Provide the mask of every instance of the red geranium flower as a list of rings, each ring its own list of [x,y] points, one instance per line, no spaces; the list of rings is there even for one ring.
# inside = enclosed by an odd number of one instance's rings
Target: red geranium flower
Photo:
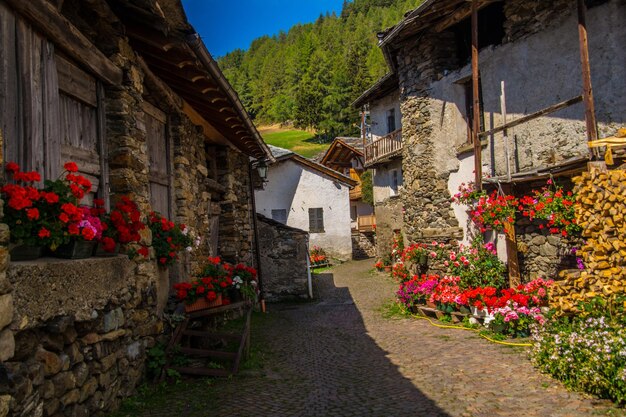
[[[72,162],[68,162],[64,164],[64,169],[69,172],[76,172],[78,171],[78,167],[76,163]]]
[[[51,234],[49,230],[44,227],[43,227],[39,230],[38,235],[39,237],[43,239],[43,238],[50,237]]]
[[[20,171],[19,165],[14,162],[8,162],[5,166],[6,173],[7,172],[13,174],[14,174]]]

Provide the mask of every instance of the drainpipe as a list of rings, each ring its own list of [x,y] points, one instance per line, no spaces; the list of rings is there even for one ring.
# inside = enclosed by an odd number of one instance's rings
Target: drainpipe
[[[307,239],[306,248],[307,269],[308,294],[310,299],[313,299],[312,280],[311,268],[310,261],[309,253],[310,253],[308,240]]]

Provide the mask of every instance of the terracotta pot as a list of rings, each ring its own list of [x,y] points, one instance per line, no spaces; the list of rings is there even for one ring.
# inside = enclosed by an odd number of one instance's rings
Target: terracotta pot
[[[392,266],[384,266],[384,271],[387,272],[392,272]]]
[[[198,299],[194,302],[190,304],[184,304],[186,313],[188,313],[200,310],[218,307],[222,305],[222,294],[218,294],[216,300],[210,301],[205,298]]]

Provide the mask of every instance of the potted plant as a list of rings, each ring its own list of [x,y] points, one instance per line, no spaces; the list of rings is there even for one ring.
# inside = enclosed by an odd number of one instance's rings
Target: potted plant
[[[240,263],[232,267],[231,271],[232,283],[231,291],[229,291],[230,298],[233,302],[238,301],[240,295],[247,300],[256,301],[258,285],[257,282],[257,273],[256,269],[247,266],[241,263]]]
[[[149,218],[148,225],[152,232],[152,246],[154,249],[156,258],[159,266],[167,266],[175,262],[178,258],[178,253],[185,249],[192,250],[193,240],[189,234],[185,232],[187,228],[184,224],[177,224],[167,219],[156,212],[151,212]]]
[[[139,232],[147,227],[141,219],[141,213],[136,203],[127,196],[122,196],[110,213],[106,213],[103,207],[104,201],[96,199],[92,211],[99,215],[103,228],[102,236],[94,254],[97,256],[114,256],[119,252],[120,246],[130,243],[139,242],[141,239]]]
[[[173,286],[178,300],[184,303],[186,312],[191,312],[209,308],[217,307],[222,305],[222,293],[219,289],[219,286],[212,277],[203,277],[190,282],[178,283]]]
[[[58,195],[51,196],[43,195],[32,185],[41,180],[40,174],[36,172],[21,172],[19,166],[12,162],[5,164],[5,169],[9,177],[14,182],[5,185],[1,188],[2,196],[5,202],[3,221],[10,227],[10,253],[12,261],[36,259],[41,256],[43,247],[42,240],[48,238],[50,231],[45,227],[46,222],[43,216],[46,206],[58,202]]]

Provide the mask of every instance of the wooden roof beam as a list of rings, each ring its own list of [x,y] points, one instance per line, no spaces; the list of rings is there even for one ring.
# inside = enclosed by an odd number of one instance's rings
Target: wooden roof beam
[[[180,43],[178,40],[168,38],[159,33],[154,31],[148,32],[138,26],[132,25],[126,27],[126,34],[131,38],[145,44],[166,52],[170,50]]]
[[[60,49],[77,62],[99,78],[110,84],[117,85],[121,84],[123,79],[123,72],[98,49],[68,20],[62,15],[53,4],[46,0],[6,0],[10,7],[28,20]]]
[[[437,32],[441,32],[454,25],[471,16],[471,5],[466,1],[461,7],[435,25],[434,30]],[[479,9],[484,7],[499,0],[482,0],[478,2],[477,8]]]

